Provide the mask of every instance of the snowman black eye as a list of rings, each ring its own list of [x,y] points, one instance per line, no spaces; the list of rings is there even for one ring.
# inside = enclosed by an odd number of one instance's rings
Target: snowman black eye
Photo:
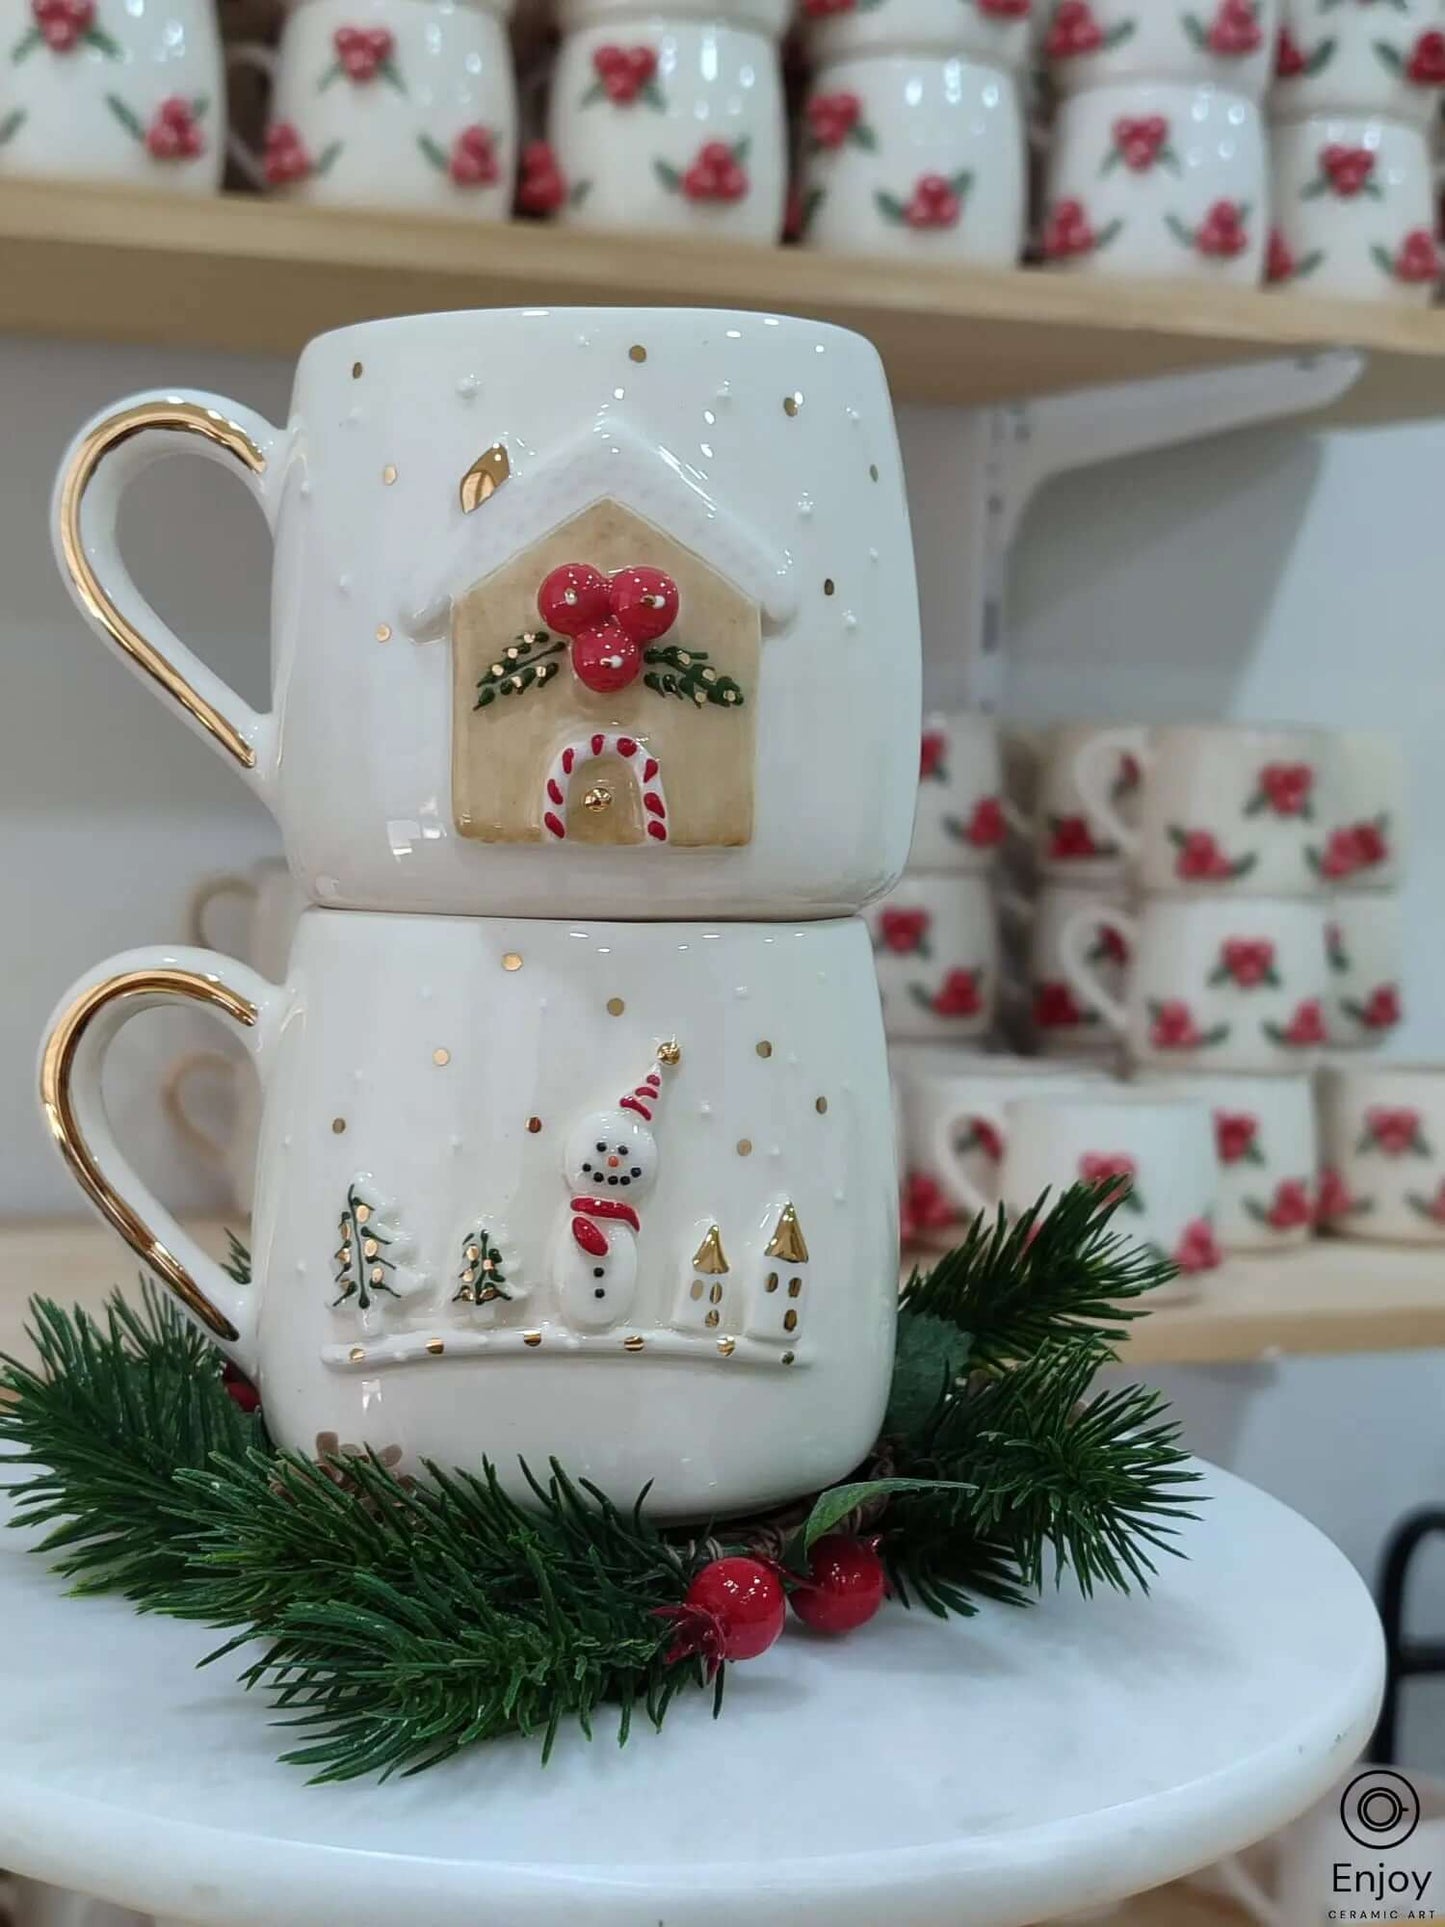
[[[641,1167],[631,1167],[631,1177],[640,1177],[641,1173]]]
[[[599,1141],[596,1145],[596,1151],[599,1153],[605,1153],[607,1148],[605,1142]]]
[[[602,1278],[605,1274],[604,1267],[594,1267],[593,1274],[595,1278]]]
[[[592,1169],[591,1161],[582,1163],[581,1169],[585,1173],[590,1173]]]
[[[625,1145],[619,1144],[617,1147],[618,1154],[622,1156],[626,1156],[628,1147]]]

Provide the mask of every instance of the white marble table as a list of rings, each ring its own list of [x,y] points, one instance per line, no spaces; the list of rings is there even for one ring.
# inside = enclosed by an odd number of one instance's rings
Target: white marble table
[[[1363,1746],[1375,1717],[1383,1669],[1380,1633],[1367,1591],[1337,1550],[1294,1514],[1228,1475],[1211,1471],[1188,1562],[1168,1560],[1149,1599],[1080,1599],[1069,1589],[1024,1612],[988,1608],[975,1621],[946,1623],[891,1607],[869,1630],[830,1646],[791,1630],[768,1657],[732,1674],[724,1716],[714,1725],[702,1698],[677,1704],[660,1736],[644,1728],[625,1749],[569,1736],[544,1772],[530,1743],[502,1742],[412,1780],[313,1789],[273,1758],[282,1738],[223,1666],[192,1672],[212,1635],[105,1600],[71,1601],[12,1533],[0,1546],[0,1865],[157,1914],[217,1927],[553,1927],[561,1920],[591,1927],[1017,1927],[1156,1886],[1269,1833],[1320,1797]]]

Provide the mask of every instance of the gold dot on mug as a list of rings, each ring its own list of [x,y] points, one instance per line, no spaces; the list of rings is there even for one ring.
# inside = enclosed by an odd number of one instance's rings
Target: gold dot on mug
[[[760,1058],[766,1059],[771,1057],[773,1049],[771,1040],[763,1039],[758,1041],[755,1047],[756,1053]]]
[[[607,999],[606,1009],[611,1016],[619,1016],[625,1012],[625,1001],[620,997],[615,996]]]
[[[833,578],[829,577],[824,579],[823,586],[823,592],[825,596],[831,597],[835,592],[835,583]]]
[[[783,408],[786,415],[790,418],[796,418],[803,404],[803,396],[801,391],[794,391],[783,398]]]
[[[523,958],[519,953],[513,952],[503,954],[502,967],[509,972],[515,972],[523,966]]]
[[[828,1107],[828,1100],[826,1096],[820,1096],[815,1099],[815,1109],[817,1113],[821,1115],[826,1114]]]
[[[644,345],[637,343],[631,346],[629,350],[629,357],[632,362],[640,364],[647,360],[647,350]]]
[[[740,1138],[736,1146],[737,1154],[741,1157],[746,1157],[750,1155],[753,1148],[752,1141],[747,1138]]]
[[[534,1135],[540,1133],[543,1128],[543,1121],[538,1115],[531,1115],[527,1121],[526,1128],[529,1133]]]
[[[870,480],[876,483],[879,479],[880,473],[876,463],[869,466],[869,472]]]
[[[444,1047],[439,1047],[432,1052],[432,1061],[438,1067],[444,1067],[450,1063],[451,1059],[450,1051]]]
[[[393,485],[397,479],[398,471],[394,464],[388,463],[383,467],[381,479],[384,485],[389,486]]]
[[[386,643],[391,639],[393,632],[390,625],[384,622],[377,625],[375,632],[376,640],[381,643]]]
[[[337,1135],[343,1134],[347,1127],[346,1118],[338,1116],[333,1118],[331,1126],[332,1132]]]
[[[358,360],[352,364],[351,375],[353,379],[359,379],[363,373],[363,366],[362,362]]]

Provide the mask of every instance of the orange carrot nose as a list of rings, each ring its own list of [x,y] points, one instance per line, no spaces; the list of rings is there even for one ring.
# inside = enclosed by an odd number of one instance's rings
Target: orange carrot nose
[[[616,1168],[620,1163],[619,1157],[615,1156],[609,1156],[607,1161],[610,1168]]]

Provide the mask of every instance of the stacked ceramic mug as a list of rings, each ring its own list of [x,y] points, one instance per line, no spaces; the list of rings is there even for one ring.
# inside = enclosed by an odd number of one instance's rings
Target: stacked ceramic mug
[[[802,18],[812,78],[802,117],[799,225],[805,246],[838,251],[909,255],[924,260],[1012,266],[1021,255],[1026,217],[1026,144],[1019,88],[1029,57],[1029,0],[802,0]]]
[[[150,946],[101,963],[62,998],[43,1048],[40,1083],[48,1130],[87,1197],[259,1388],[272,1438],[307,1453],[327,1438],[474,1470],[486,1455],[511,1491],[554,1454],[623,1501],[647,1485],[659,1518],[760,1507],[845,1476],[876,1438],[890,1382],[898,1255],[888,1075],[868,931],[855,913],[901,871],[910,833],[920,694],[918,618],[901,465],[881,363],[859,337],[801,320],[714,311],[551,310],[420,316],[347,328],[307,347],[284,429],[224,397],[167,390],[131,398],[89,423],[68,450],[53,505],[57,555],[79,608],[100,635],[277,813],[292,874],[307,896],[281,984],[241,962],[190,946]],[[106,1048],[133,1013],[167,1001],[208,1011],[244,1045],[263,1092],[251,1235],[254,1281],[237,1284],[146,1188],[115,1141],[101,1085]],[[177,446],[235,466],[276,534],[272,709],[258,714],[198,661],[140,596],[115,543],[120,497],[139,468]]]
[[[1262,278],[1268,225],[1268,170],[1262,109],[1277,28],[1279,0],[1185,0],[1178,6],[1154,0],[1055,0],[1044,40],[1044,52],[1059,99],[1048,165],[1041,248],[1047,266],[1091,275],[1185,279],[1253,285]],[[1351,6],[1348,11],[1366,16],[1378,10]]]
[[[1334,0],[1285,0],[1272,98],[1273,221],[1268,264],[1270,282],[1322,294],[1387,303],[1428,304],[1438,278],[1433,157],[1428,137],[1445,77],[1445,0],[1391,0],[1390,6],[1337,5]]]

